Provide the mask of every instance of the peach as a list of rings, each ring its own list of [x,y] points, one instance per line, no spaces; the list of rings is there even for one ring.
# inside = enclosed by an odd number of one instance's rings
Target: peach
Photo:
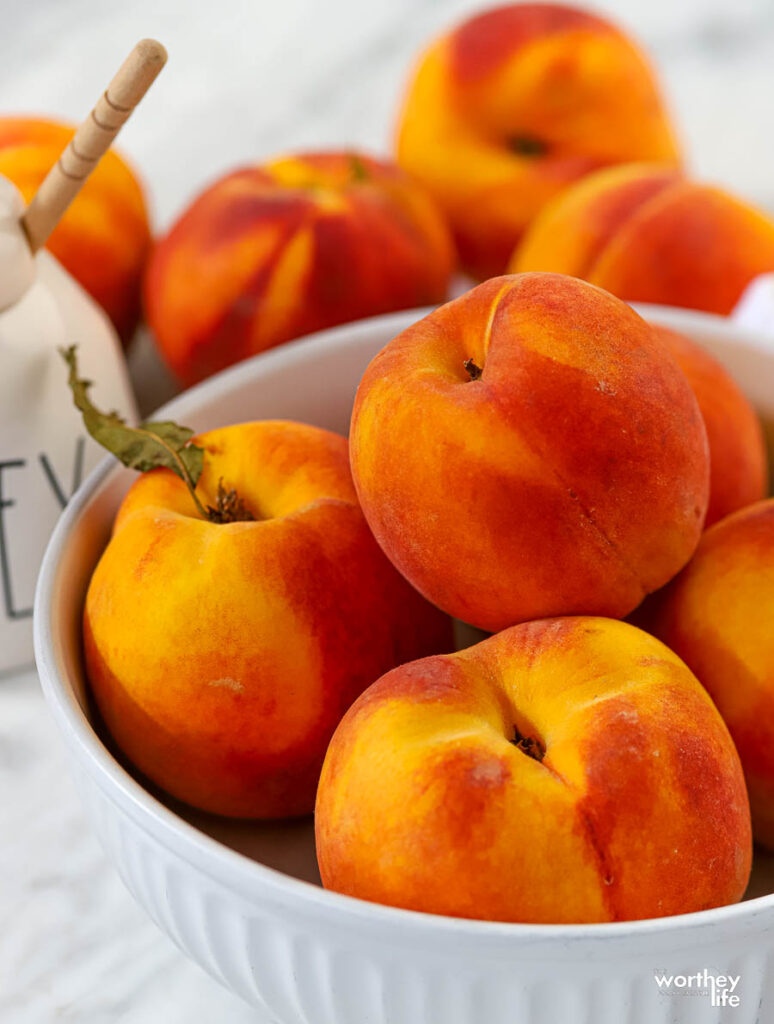
[[[244,168],[224,177],[199,196],[155,248],[145,282],[146,311],[165,360],[183,383],[190,384],[232,363],[293,338],[340,323],[391,311],[440,302],[445,299],[455,258],[448,228],[429,197],[395,165],[353,153],[315,153],[277,159],[261,167]]]
[[[352,701],[383,672],[407,659],[452,648],[450,621],[418,596],[385,559],[366,526],[349,474],[346,439],[315,427],[287,422],[265,421],[213,430],[197,439],[205,450],[205,468],[196,490],[204,504],[214,504],[219,481],[236,490],[255,520],[213,523],[199,516],[184,484],[170,470],[158,469],[139,477],[123,501],[110,539],[88,588],[84,617],[86,667],[94,696],[109,733],[126,756],[141,772],[168,793],[203,810],[235,817],[278,817],[310,813],[325,749],[335,726]]]
[[[110,151],[101,160],[49,239],[47,247],[69,272],[107,313],[125,344],[131,337],[139,319],[141,277],[150,247],[151,239],[146,206],[142,188],[136,175],[116,152]],[[0,117],[0,174],[14,181],[28,202],[75,133],[73,126],[44,119],[20,117]]]
[[[704,534],[694,558],[672,584],[654,600],[653,631],[687,663],[714,700],[735,741],[745,771],[756,839],[774,850],[774,637],[772,633],[772,613],[774,589],[774,500],[764,500],[739,511],[715,524]]]
[[[530,274],[492,279],[430,314],[391,341],[369,365],[357,392],[349,444],[354,476],[364,513],[379,543],[399,570],[435,604],[464,621],[492,632],[532,618],[583,613],[622,617],[673,576],[691,556],[699,538],[707,505],[709,471],[706,432],[688,381],[646,323],[625,303],[585,283],[562,275]]]
[[[598,171],[566,191],[541,212],[514,253],[508,268],[513,272],[554,271],[583,278],[624,299],[700,309],[728,315],[751,280],[759,274],[774,270],[774,220],[718,188],[689,181],[673,169],[639,164]]]
[[[681,334],[662,327],[655,327],[656,332],[686,376],[696,397],[707,430],[710,458],[710,495],[705,528],[729,514],[764,497],[766,493],[768,472],[766,448],[761,424],[755,411],[729,373],[699,345]]]
[[[572,6],[542,4],[509,4],[474,16],[433,44],[421,58],[407,92],[400,117],[397,139],[398,162],[430,190],[450,219],[465,268],[480,278],[503,273],[516,242],[543,205],[573,182],[599,167],[638,160],[677,164],[679,158],[673,132],[650,67],[638,48],[620,31],[602,18]]]
[[[323,766],[316,808],[317,851],[323,885],[349,895],[419,911],[470,918],[537,923],[597,922],[655,917],[694,911],[737,901],[745,890],[751,866],[750,812],[739,756],[716,708],[686,666],[657,640],[625,623],[600,618],[582,617],[536,621],[513,627],[460,653],[420,660],[392,670],[360,696],[336,730]]]

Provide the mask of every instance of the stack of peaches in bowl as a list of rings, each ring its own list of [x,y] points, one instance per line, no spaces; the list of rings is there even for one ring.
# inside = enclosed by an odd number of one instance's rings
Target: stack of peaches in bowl
[[[96,828],[131,891],[181,947],[273,1023],[383,1024],[765,1020],[774,1010],[770,939],[774,918],[774,648],[768,616],[774,572],[774,504],[768,501],[765,430],[774,419],[772,346],[727,316],[753,278],[774,269],[774,224],[749,205],[683,175],[673,134],[647,63],[629,40],[600,18],[553,5],[513,5],[477,16],[430,48],[419,64],[401,112],[397,165],[351,152],[288,157],[230,174],[198,197],[151,253],[144,277],[145,311],[164,357],[183,383],[199,383],[163,409],[132,443],[110,443],[138,476],[108,460],[68,505],[46,554],[36,601],[36,652],[46,695],[70,748]],[[737,981],[720,999],[689,1000],[673,981],[702,973]],[[435,309],[447,296],[456,258],[482,282]],[[71,358],[70,378],[90,430],[103,425]]]

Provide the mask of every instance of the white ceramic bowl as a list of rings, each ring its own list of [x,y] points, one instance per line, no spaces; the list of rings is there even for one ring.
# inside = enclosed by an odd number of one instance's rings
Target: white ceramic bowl
[[[586,926],[529,926],[458,920],[378,906],[322,890],[316,871],[311,822],[259,825],[222,822],[181,807],[142,786],[110,753],[93,726],[81,662],[80,618],[87,581],[108,536],[112,516],[131,476],[108,459],[86,482],[61,518],[44,559],[35,608],[36,652],[45,695],[70,750],[80,789],[98,834],[130,891],[179,947],[215,977],[257,1007],[257,1020],[279,1024],[656,1024],[701,1022],[746,1024],[774,1021],[774,872],[766,855],[759,855],[748,900],[738,905],[668,919]],[[283,347],[229,370],[168,404],[163,414],[200,429],[262,417],[292,417],[346,433],[355,387],[368,361],[392,336],[422,315],[415,311],[348,325]],[[774,348],[763,338],[720,318],[674,310],[642,308],[652,320],[684,331],[703,343],[730,368],[768,422],[774,422]],[[703,970],[739,976],[740,1007],[714,1007],[709,996],[674,987],[668,995],[655,981],[654,972],[687,976]]]

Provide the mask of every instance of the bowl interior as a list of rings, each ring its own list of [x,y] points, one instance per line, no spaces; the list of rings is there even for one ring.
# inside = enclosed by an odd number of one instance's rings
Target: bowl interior
[[[59,556],[53,578],[50,599],[50,636],[57,673],[48,693],[59,718],[70,729],[96,732],[108,753],[146,790],[146,799],[157,800],[206,835],[256,861],[296,878],[319,884],[311,819],[266,824],[223,820],[198,812],[175,801],[138,776],[111,746],[89,699],[82,666],[80,624],[85,593],[91,573],[108,539],[114,512],[135,474],[113,466],[109,459],[86,482],[63,519],[59,533]],[[425,311],[410,311],[339,328],[286,346],[233,368],[166,404],[158,418],[169,418],[201,430],[250,419],[269,418],[297,419],[346,434],[355,390],[366,365],[382,346]],[[686,311],[642,306],[638,309],[651,321],[681,331],[702,344],[728,368],[759,411],[774,452],[774,339],[740,330],[730,320]],[[774,857],[758,850],[747,899],[774,893]]]

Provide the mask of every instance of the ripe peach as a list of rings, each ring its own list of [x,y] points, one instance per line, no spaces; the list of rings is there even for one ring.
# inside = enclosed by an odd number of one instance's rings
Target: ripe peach
[[[369,365],[358,389],[352,421],[350,447],[354,478],[367,520],[389,558],[418,589],[441,608],[490,632],[536,617],[583,613],[624,616],[683,567],[697,545],[707,505],[709,472],[706,433],[688,381],[646,323],[625,303],[583,282],[556,274],[532,274],[492,279],[437,310],[395,338]]]
[[[360,696],[336,730],[323,766],[316,808],[317,851],[324,886],[371,901],[459,917],[539,923],[595,922],[665,916],[736,902],[744,893],[751,865],[750,811],[738,755],[716,708],[686,666],[660,642],[631,626],[613,620],[581,617],[537,621],[516,626],[458,654],[423,659],[391,671]]]
[[[774,270],[774,222],[762,213],[718,188],[689,181],[672,169],[639,164],[598,171],[572,187],[543,210],[513,254],[509,268],[512,272],[555,271],[583,278],[629,301],[644,301],[699,309],[728,315],[751,280],[759,274]]]
[[[185,485],[171,471],[160,469],[139,477],[123,501],[111,538],[89,584],[84,617],[85,653],[91,687],[107,728],[122,751],[140,771],[173,796],[204,810],[235,817],[280,817],[310,812],[326,745],[341,716],[355,698],[383,672],[405,660],[452,647],[449,620],[415,593],[386,560],[371,536],[357,502],[348,467],[346,439],[317,428],[288,422],[264,421],[209,431],[197,440],[205,449],[205,468],[197,489],[204,504],[213,504],[219,480],[236,489],[256,520],[214,524],[198,516]]]
[[[352,153],[316,153],[277,159],[261,167],[244,168],[222,178],[198,197],[153,251],[145,283],[146,312],[167,363],[184,383],[191,384],[230,364],[297,336],[359,318],[445,300],[455,257],[448,228],[426,193],[393,164]]]
[[[602,166],[638,160],[678,163],[676,143],[652,72],[641,52],[623,33],[602,18],[573,7],[550,3],[501,6],[474,16],[433,44],[421,58],[403,104],[397,139],[398,162],[427,187],[449,217],[465,267],[480,278],[502,273],[522,232],[546,202],[579,178]]]
[[[718,362],[696,343],[682,335],[662,327],[655,327],[656,332],[686,376],[696,397],[707,430],[710,458],[710,495],[705,528],[729,514],[764,497],[766,493],[768,470],[764,434],[757,414],[731,376]]]
[[[708,691],[727,724],[739,752],[747,780],[756,839],[774,850],[774,637],[772,633],[772,596],[774,592],[774,500],[768,499],[743,509],[715,524],[704,535],[692,561],[655,602],[655,613],[651,621],[653,631],[685,661]]]
[[[110,151],[102,159],[50,237],[47,247],[68,271],[105,310],[125,344],[131,337],[139,319],[141,277],[151,241],[147,210],[141,186],[135,174],[115,151]],[[75,133],[73,126],[44,119],[20,117],[0,117],[0,174],[14,181],[28,202]]]

